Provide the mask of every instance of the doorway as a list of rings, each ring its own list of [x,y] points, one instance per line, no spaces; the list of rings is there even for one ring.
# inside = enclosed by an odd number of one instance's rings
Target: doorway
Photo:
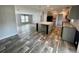
[[[23,34],[31,32],[30,31],[30,26],[32,25],[33,17],[31,14],[17,14],[16,18],[17,16],[17,31],[19,35]]]

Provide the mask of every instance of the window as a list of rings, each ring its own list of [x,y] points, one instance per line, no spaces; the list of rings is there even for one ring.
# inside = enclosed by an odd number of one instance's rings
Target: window
[[[25,21],[28,22],[29,20],[28,21],[28,16],[25,16]]]
[[[25,22],[25,19],[23,15],[21,17],[21,22]]]
[[[24,23],[29,22],[29,18],[28,17],[30,16],[25,15],[21,15],[21,22]]]

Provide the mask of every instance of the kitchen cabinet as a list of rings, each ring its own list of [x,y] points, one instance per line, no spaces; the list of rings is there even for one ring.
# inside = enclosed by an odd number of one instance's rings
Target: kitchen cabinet
[[[75,34],[76,32],[76,28],[74,27],[70,24],[63,24],[63,30],[62,35],[62,39],[71,43],[74,43]]]
[[[75,34],[76,30],[77,29],[73,28],[64,27],[63,30],[62,39],[71,43],[74,43]]]

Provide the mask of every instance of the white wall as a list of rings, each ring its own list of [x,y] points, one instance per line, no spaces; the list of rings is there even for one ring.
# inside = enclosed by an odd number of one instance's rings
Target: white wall
[[[18,14],[31,14],[33,17],[33,23],[40,22],[41,18],[41,14],[42,14],[41,10],[37,10],[37,9],[30,6],[31,7],[25,6],[27,7],[19,6],[15,6],[15,13]]]
[[[0,6],[0,40],[5,38],[11,36],[15,35],[17,33],[16,24],[15,14],[15,10],[14,6],[8,5],[3,5],[5,6]]]

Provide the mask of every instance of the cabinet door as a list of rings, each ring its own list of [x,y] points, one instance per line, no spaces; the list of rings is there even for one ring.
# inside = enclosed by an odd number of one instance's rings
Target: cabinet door
[[[65,27],[64,26],[63,31],[62,39],[72,43],[74,42],[74,40],[76,29],[72,28]]]

